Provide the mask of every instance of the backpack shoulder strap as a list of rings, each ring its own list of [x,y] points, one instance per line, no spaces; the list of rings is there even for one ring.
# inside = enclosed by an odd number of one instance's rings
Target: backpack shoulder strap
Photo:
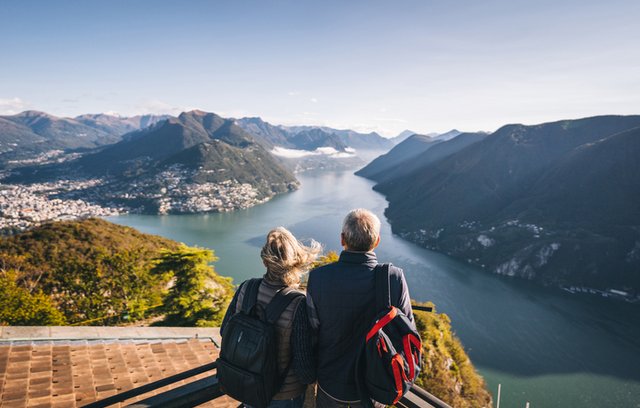
[[[391,306],[390,294],[389,271],[390,264],[378,264],[375,268],[375,282],[376,304],[376,311],[378,312],[389,309]]]
[[[240,310],[242,313],[249,314],[257,302],[259,287],[262,282],[262,278],[256,278],[247,280],[242,303],[242,306]]]
[[[305,295],[291,288],[284,288],[276,293],[266,308],[266,319],[268,323],[272,324],[276,322],[280,316],[289,305],[293,301],[297,298]]]

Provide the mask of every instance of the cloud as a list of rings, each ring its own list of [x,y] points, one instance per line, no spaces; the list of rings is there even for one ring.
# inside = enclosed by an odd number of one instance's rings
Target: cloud
[[[11,115],[19,113],[30,108],[31,106],[30,104],[17,97],[12,98],[0,98],[0,114],[4,114]]]
[[[291,149],[280,147],[274,147],[270,152],[275,155],[286,158],[300,158],[310,156],[316,156],[323,155],[327,156],[331,158],[347,158],[354,157],[355,150],[350,148],[345,149],[345,152],[341,152],[332,147],[319,147],[313,151],[303,150]]]
[[[317,98],[314,97],[310,99],[311,102],[316,103],[318,102]]]
[[[353,157],[354,155],[355,150],[351,148],[352,152],[344,151],[346,152],[341,152],[332,147],[320,147],[315,150],[315,152],[326,155],[332,158],[346,158]]]
[[[288,158],[300,158],[318,154],[311,151],[292,149],[285,148],[281,147],[274,147],[271,151],[271,153],[277,156]]]
[[[286,94],[289,96],[295,96],[300,95],[300,92],[298,91],[290,91]]]

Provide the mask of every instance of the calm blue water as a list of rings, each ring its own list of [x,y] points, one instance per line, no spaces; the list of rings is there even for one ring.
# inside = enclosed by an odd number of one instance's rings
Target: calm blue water
[[[449,314],[455,330],[495,397],[498,384],[502,384],[501,408],[522,407],[529,401],[532,407],[640,407],[640,306],[590,297],[570,296],[566,293],[492,275],[434,252],[420,248],[393,235],[383,215],[387,203],[383,196],[371,190],[372,183],[347,172],[324,172],[298,175],[303,187],[298,191],[277,197],[268,203],[246,210],[223,214],[156,216],[129,215],[111,218],[111,221],[193,245],[213,248],[220,259],[215,265],[217,273],[233,277],[236,283],[263,273],[259,250],[266,234],[271,228],[282,225],[290,229],[299,238],[314,238],[328,249],[339,250],[339,235],[342,218],[351,208],[366,207],[377,213],[383,222],[381,244],[377,251],[379,259],[403,267],[414,299],[435,302],[438,311]]]

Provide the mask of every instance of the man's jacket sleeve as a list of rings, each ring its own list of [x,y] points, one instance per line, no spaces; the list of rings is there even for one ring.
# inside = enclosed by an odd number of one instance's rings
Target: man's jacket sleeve
[[[409,292],[408,286],[405,278],[402,269],[398,268],[391,276],[392,281],[391,285],[397,288],[393,293],[398,293],[398,297],[396,299],[393,295],[391,300],[397,300],[393,305],[397,307],[415,324],[411,305],[411,298]]]

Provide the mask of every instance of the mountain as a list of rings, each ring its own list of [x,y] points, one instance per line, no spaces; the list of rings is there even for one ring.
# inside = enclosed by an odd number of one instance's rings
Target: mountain
[[[0,158],[3,154],[8,156],[13,151],[15,156],[17,149],[23,149],[31,151],[42,149],[46,141],[45,137],[37,134],[29,127],[19,123],[17,123],[5,117],[0,116]]]
[[[364,134],[350,130],[334,130],[333,132],[339,135],[347,146],[351,147],[357,150],[389,150],[394,146],[393,142],[388,139],[383,137],[376,132],[372,132]]]
[[[418,133],[410,130],[404,130],[396,136],[389,139],[390,140],[396,145],[402,142],[411,136],[415,134],[417,134]],[[429,134],[430,137],[434,136],[434,134]]]
[[[290,133],[284,127],[273,125],[264,121],[258,117],[252,117],[248,118],[243,118],[235,120],[237,125],[255,137],[255,139],[269,149],[278,146],[290,148],[294,147],[289,140]]]
[[[214,114],[196,111],[182,113],[178,118],[171,118],[144,129],[125,135],[122,141],[107,147],[99,152],[87,155],[78,161],[88,173],[99,174],[106,172],[120,174],[140,165],[148,166],[159,163],[173,155],[199,144],[219,140],[235,147],[242,148],[255,144],[254,139],[231,121]]]
[[[169,117],[148,115],[124,118],[101,114],[93,115],[82,115],[75,118],[63,118],[36,111],[26,111],[16,115],[6,116],[0,116],[0,165],[21,164],[42,160],[59,156],[62,151],[82,149],[90,149],[115,143],[126,133],[143,128]]]
[[[394,231],[420,244],[482,266],[499,274],[523,277],[554,285],[582,285],[597,288],[614,287],[640,289],[640,218],[640,182],[636,159],[640,154],[640,116],[601,116],[575,120],[567,120],[531,126],[507,125],[482,140],[446,157],[375,186],[386,195],[390,203],[386,212]]]
[[[257,146],[249,148],[239,148],[219,140],[212,140],[183,150],[161,163],[160,168],[178,164],[187,169],[191,169],[198,172],[191,179],[196,183],[222,183],[231,178],[241,183],[248,183],[255,187],[265,196],[269,196],[291,190],[296,183],[295,178],[279,164],[275,162],[272,156],[264,149]]]
[[[431,138],[434,140],[440,140],[445,141],[453,138],[462,133],[455,129],[449,131],[441,134],[435,133],[429,133],[424,135]],[[411,136],[418,133],[410,130],[404,130],[396,136],[389,139],[396,145],[402,142]]]
[[[317,128],[311,128],[313,129],[303,130],[289,137],[289,142],[298,149],[312,151],[319,148],[326,147],[331,147],[339,151],[343,151],[350,146],[346,144],[342,137],[334,133],[329,133]]]
[[[281,147],[308,150],[308,144],[318,147],[333,147],[339,150],[348,147],[358,150],[389,150],[394,143],[374,132],[366,134],[356,132],[352,130],[337,129],[321,126],[275,126],[257,117],[236,119],[236,124],[252,135],[262,144],[268,148]],[[309,144],[309,138],[314,140]]]
[[[599,223],[617,225],[629,225],[640,224],[640,163],[638,154],[640,150],[640,128],[635,128],[581,146],[573,150],[566,158],[544,174],[535,184],[529,194],[530,200],[513,202],[511,211],[516,211],[522,214],[524,218],[533,218],[537,216],[536,211],[544,212],[549,217],[548,222],[559,223],[566,222],[579,223],[585,220],[595,220]],[[571,194],[567,194],[569,185]]]
[[[253,136],[263,146],[267,149],[285,166],[295,172],[305,171],[314,169],[335,170],[354,169],[361,166],[373,156],[377,156],[383,148],[375,147],[379,142],[380,135],[365,135],[347,130],[338,130],[324,127],[304,126],[276,126],[264,121],[260,117],[237,119],[235,123]],[[357,148],[366,145],[366,148]]]
[[[102,130],[88,126],[74,119],[56,117],[42,112],[32,111],[26,111],[19,114],[8,116],[0,116],[0,162],[29,158],[35,155],[57,150],[63,150],[85,148],[92,148],[116,142],[119,138]]]
[[[381,162],[377,167],[368,168],[366,167],[356,174],[376,181],[381,183],[381,189],[385,182],[394,180],[404,175],[409,174],[438,161],[484,139],[488,135],[484,133],[462,133],[450,139],[436,139],[432,138],[419,144],[417,141],[412,139],[415,135],[398,145],[388,154],[379,158]],[[395,157],[387,158],[394,150],[401,148],[403,149]],[[370,164],[375,165],[375,161]]]
[[[435,134],[432,136],[434,140],[440,140],[444,141],[449,140],[461,134],[463,132],[461,132],[456,129],[453,129],[449,131],[441,134]]]
[[[448,132],[442,134],[432,133],[425,135],[419,135],[412,131],[408,130],[403,131],[397,136],[389,139],[395,146],[388,153],[376,158],[368,165],[364,168],[355,173],[357,174],[377,181],[382,181],[383,175],[393,167],[397,166],[401,163],[405,163],[409,159],[415,157],[434,146],[436,143],[449,140],[461,134],[462,133],[454,129]]]
[[[378,157],[366,166],[355,173],[360,176],[379,181],[388,170],[409,160],[421,154],[440,142],[434,140],[429,136],[414,134],[394,147],[387,153]]]
[[[288,126],[287,129],[293,134],[314,129],[318,129],[328,134],[334,134],[338,136],[346,146],[358,150],[388,150],[392,148],[394,144],[390,139],[385,138],[374,132],[368,133],[366,134],[346,129],[338,129],[322,126]]]
[[[87,172],[101,174],[106,173],[127,176],[137,176],[146,171],[157,172],[171,165],[179,164],[196,172],[192,180],[217,182],[232,179],[240,183],[248,183],[259,189],[263,196],[289,191],[296,182],[292,174],[275,161],[271,155],[248,133],[235,124],[233,120],[223,118],[215,114],[199,111],[184,112],[178,118],[171,118],[148,128],[126,135],[124,140],[101,151],[81,158],[78,162]]]
[[[127,133],[148,127],[156,123],[170,118],[170,115],[140,115],[129,117],[123,117],[104,114],[85,114],[73,118],[77,121],[95,129],[98,129],[115,136],[121,136]]]
[[[396,136],[389,138],[393,143],[394,144],[399,144],[403,142],[407,139],[410,137],[408,136],[416,135],[419,133],[412,130],[406,129],[401,132]],[[430,133],[425,135],[425,136],[434,137],[439,135],[436,133]]]
[[[226,211],[239,208],[246,208],[264,201],[276,194],[296,189],[299,184],[292,173],[275,160],[253,137],[230,120],[211,113],[199,111],[183,112],[179,117],[161,121],[147,128],[124,135],[121,141],[86,154],[74,160],[44,165],[27,166],[16,169],[4,181],[10,183],[30,183],[72,178],[80,186],[58,194],[57,198],[79,199],[110,208],[123,207],[130,211],[154,213],[168,213]],[[89,180],[88,185],[81,180]]]
[[[42,112],[34,111],[26,111],[19,114],[8,116],[4,116],[3,118],[24,126],[28,128],[34,133],[44,138],[47,144],[51,148],[86,148],[94,147],[114,142],[116,139],[106,132],[93,128],[73,119],[56,117]]]

